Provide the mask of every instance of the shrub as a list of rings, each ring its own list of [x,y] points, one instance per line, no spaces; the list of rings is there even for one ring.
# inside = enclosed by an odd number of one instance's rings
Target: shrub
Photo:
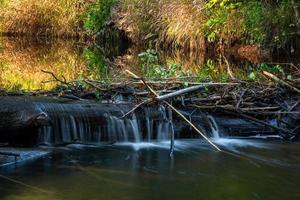
[[[84,28],[89,31],[100,31],[108,18],[111,14],[111,10],[113,6],[117,3],[117,0],[96,0],[96,1],[88,6],[87,9],[86,13],[84,15]]]

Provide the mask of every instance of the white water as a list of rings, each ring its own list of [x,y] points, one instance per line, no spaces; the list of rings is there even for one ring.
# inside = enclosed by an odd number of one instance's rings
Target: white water
[[[81,143],[90,144],[88,143],[115,142],[132,142],[139,143],[145,141],[149,142],[154,139],[159,141],[168,140],[170,137],[170,128],[165,109],[163,106],[159,107],[155,112],[159,114],[159,116],[150,116],[154,109],[145,108],[142,110],[144,116],[141,114],[137,115],[134,113],[127,117],[123,118],[120,117],[125,113],[120,109],[113,113],[108,108],[104,107],[96,109],[79,104],[58,104],[54,105],[50,103],[39,103],[36,106],[48,115],[51,119],[51,125],[41,127],[39,130],[39,144],[48,145],[56,144]]]
[[[103,142],[120,145],[131,146],[136,150],[155,147],[170,149],[170,141],[171,127],[169,122],[173,120],[167,113],[165,107],[161,106],[156,111],[160,116],[152,116],[154,109],[146,108],[142,109],[143,114],[136,115],[135,113],[130,116],[125,118],[120,118],[124,113],[120,108],[120,113],[111,113],[108,109],[100,112],[91,107],[89,111],[84,105],[77,105],[61,104],[54,107],[51,103],[45,104],[40,103],[36,105],[51,118],[52,122],[51,126],[44,126],[39,129],[39,143],[44,145],[76,143],[83,144],[103,144]],[[248,146],[253,146],[261,148],[261,144],[256,142],[242,139],[230,139],[221,137],[220,129],[216,121],[212,115],[207,116],[208,127],[207,134],[216,145],[231,149]],[[191,144],[175,140],[175,150],[184,149]],[[205,148],[210,147],[208,144]],[[199,127],[204,130],[206,128]]]
[[[210,125],[211,130],[213,138],[217,139],[220,138],[219,128],[213,116],[209,115],[208,114],[207,118]]]

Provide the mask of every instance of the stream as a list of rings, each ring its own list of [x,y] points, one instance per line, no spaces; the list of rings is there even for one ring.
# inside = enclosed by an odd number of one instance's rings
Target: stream
[[[217,128],[221,126],[228,127],[230,123],[215,121],[213,115],[206,116],[209,126],[203,128],[211,138],[213,142],[221,148],[223,152],[218,152],[203,139],[191,136],[191,129],[183,127],[180,133],[176,135],[174,154],[170,156],[169,128],[169,119],[164,108],[159,107],[157,112],[159,117],[150,115],[154,112],[144,109],[143,113],[122,121],[119,117],[132,107],[112,108],[108,106],[100,106],[65,104],[35,103],[28,104],[30,112],[23,115],[50,117],[52,121],[34,130],[31,126],[24,135],[35,131],[34,136],[38,135],[37,148],[15,148],[1,147],[0,151],[20,154],[16,163],[13,157],[9,156],[0,161],[0,200],[79,200],[118,199],[122,200],[163,199],[178,200],[187,199],[262,200],[300,199],[300,143],[281,140],[278,136],[266,135],[231,137],[227,130]],[[76,42],[33,40],[29,42],[13,38],[0,38],[0,87],[7,90],[52,90],[56,85],[47,74],[41,72],[42,70],[51,71],[59,77],[63,77],[67,80],[75,80],[85,77],[102,80],[113,77],[122,72],[124,63],[137,64],[137,56],[131,58],[123,46],[109,50]],[[0,125],[3,135],[13,134],[6,126],[4,118]],[[233,71],[243,76],[249,75],[249,68],[245,67]],[[173,57],[164,56],[166,61],[180,59],[173,55]],[[197,120],[203,121],[201,115]],[[13,108],[21,111],[17,106]],[[238,129],[237,123],[234,130]]]
[[[120,143],[104,146],[91,145],[87,146],[79,145],[71,145],[64,147],[52,149],[52,153],[32,161],[22,162],[12,166],[0,169],[0,199],[7,200],[16,200],[37,199],[42,200],[107,199],[220,199],[299,199],[300,195],[299,187],[300,179],[300,154],[299,143],[289,143],[275,140],[251,139],[222,139],[214,140],[225,152],[216,152],[204,141],[199,139],[185,140],[176,140],[173,160],[169,156],[169,142],[141,143]],[[13,182],[3,178],[2,174],[18,182]],[[44,146],[43,151],[50,150]],[[22,186],[21,182],[27,184]]]

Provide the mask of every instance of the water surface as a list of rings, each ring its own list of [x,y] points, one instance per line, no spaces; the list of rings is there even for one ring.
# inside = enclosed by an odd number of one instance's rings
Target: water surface
[[[251,140],[241,139],[221,139],[214,141],[225,151],[221,153],[214,151],[205,141],[193,139],[194,140],[176,140],[176,150],[172,160],[169,156],[169,142],[151,143],[121,143],[109,146],[90,146],[74,145],[54,149],[53,153],[37,160],[18,165],[18,166],[0,169],[0,173],[20,182],[13,182],[0,177],[0,199],[7,200],[30,200],[34,199],[45,200],[62,200],[135,199],[170,199],[174,200],[191,199],[285,199],[300,199],[300,193],[299,187],[300,181],[300,152],[299,143],[290,143],[279,141]]]

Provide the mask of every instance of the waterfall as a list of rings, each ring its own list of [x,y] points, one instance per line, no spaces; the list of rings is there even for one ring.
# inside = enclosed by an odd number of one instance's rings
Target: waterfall
[[[138,143],[144,141],[150,142],[152,140],[166,140],[170,138],[170,127],[167,115],[166,110],[163,106],[153,107],[141,108],[139,112],[135,113],[123,118],[122,117],[125,113],[132,109],[132,106],[113,104],[96,104],[92,105],[88,104],[72,104],[36,103],[36,107],[49,116],[50,120],[50,124],[45,126],[39,127],[39,144],[50,145],[55,145],[73,143],[87,143],[92,144],[104,142],[134,142]]]
[[[219,128],[213,116],[209,115],[207,117],[210,127],[212,135],[212,136],[214,139],[218,139],[220,138],[219,129]]]

